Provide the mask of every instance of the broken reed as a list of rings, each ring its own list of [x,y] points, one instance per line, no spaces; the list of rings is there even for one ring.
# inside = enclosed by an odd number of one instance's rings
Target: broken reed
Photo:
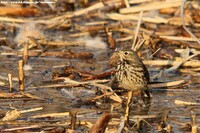
[[[19,60],[21,61],[18,61],[19,69],[19,83],[20,91],[24,91],[24,77],[23,64],[23,60]]]
[[[191,133],[197,133],[198,127],[196,123],[196,115],[192,110],[191,115],[191,124],[192,128]]]
[[[12,74],[9,73],[8,75],[9,87],[9,92],[12,93]]]
[[[133,91],[129,91],[128,94],[128,98],[125,112],[125,116],[124,116],[126,124],[129,125],[129,120],[130,110],[130,106],[132,101],[133,95]]]
[[[23,58],[24,64],[27,64],[28,58],[28,44],[26,44],[24,45],[24,49]]]

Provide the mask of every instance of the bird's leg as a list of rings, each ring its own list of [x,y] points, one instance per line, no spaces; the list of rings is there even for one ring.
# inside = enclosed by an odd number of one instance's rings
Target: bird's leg
[[[145,107],[149,105],[151,101],[152,95],[148,90],[143,90],[142,93],[142,99],[145,106]]]
[[[145,105],[144,104],[142,93],[144,93],[140,90],[139,92],[138,90],[138,100],[140,111],[141,109],[141,107]]]
[[[132,101],[133,95],[133,91],[129,91],[128,94],[128,98],[125,112],[125,119],[126,125],[129,125],[129,120],[130,110],[130,106]]]

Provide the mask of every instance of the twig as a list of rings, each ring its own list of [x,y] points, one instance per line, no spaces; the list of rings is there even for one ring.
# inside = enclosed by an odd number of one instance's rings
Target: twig
[[[139,17],[137,25],[135,32],[133,43],[131,49],[135,51],[139,51],[138,50],[140,48],[137,47],[136,46],[136,41],[138,37],[140,27],[142,19],[143,13],[143,11],[141,11],[139,15]],[[137,48],[138,48],[137,50],[136,48]]]
[[[186,0],[182,0],[180,10],[181,22],[183,27],[186,31],[186,32],[190,34],[190,37],[191,35],[193,39],[194,38],[198,43],[199,44],[200,44],[200,40],[186,27],[184,19],[184,7]]]
[[[114,94],[114,92],[110,92],[103,94],[95,97],[91,99],[91,101],[95,101],[104,97],[109,96]]]
[[[94,83],[95,84],[90,84],[93,85],[102,89],[111,90],[109,91],[114,92],[111,87],[106,86],[106,85]],[[111,99],[117,102],[122,103],[122,99],[115,93],[109,97]]]

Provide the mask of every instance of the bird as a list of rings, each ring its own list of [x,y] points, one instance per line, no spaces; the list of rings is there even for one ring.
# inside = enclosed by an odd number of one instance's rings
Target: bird
[[[111,87],[113,87],[117,82],[117,86],[120,88],[122,88],[128,90],[128,97],[125,112],[124,118],[126,125],[129,125],[129,120],[131,104],[133,96],[133,92],[135,91],[139,92],[139,103],[140,107],[144,105],[145,104],[149,103],[151,96],[151,94],[149,90],[147,85],[148,85],[150,79],[148,71],[146,67],[143,63],[138,56],[136,51],[130,50],[122,50],[118,51],[115,51],[111,57],[110,60],[110,65],[115,67],[114,78],[112,79],[110,83]]]
[[[115,72],[114,77],[111,81],[111,86],[112,88],[113,84],[117,83],[118,87],[125,89],[129,91],[140,91],[144,96],[149,98],[151,97],[151,93],[147,85],[148,85],[150,79],[148,71],[146,67],[138,56],[136,52],[137,51],[129,50],[122,50],[118,51],[115,51],[111,57],[110,60],[110,65],[115,67]]]

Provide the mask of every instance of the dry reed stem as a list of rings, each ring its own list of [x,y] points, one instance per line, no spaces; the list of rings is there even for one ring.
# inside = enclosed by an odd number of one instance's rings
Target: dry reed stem
[[[130,106],[132,102],[133,96],[133,91],[129,91],[128,94],[128,98],[125,111],[125,116],[124,117],[126,125],[128,126],[129,124],[130,110]]]
[[[2,93],[1,91],[0,96],[0,98],[19,98],[24,97],[24,95],[17,93]]]
[[[135,35],[135,31],[131,30],[127,28],[116,28],[118,29],[113,29],[114,31],[126,33],[131,34],[130,36],[132,40],[133,39],[133,35]],[[118,39],[118,38],[117,37],[117,39]]]
[[[46,100],[37,96],[35,96],[29,93],[21,92],[20,92],[22,95],[33,99],[42,100]]]
[[[52,21],[57,20],[68,18],[76,17],[81,15],[86,14],[91,11],[99,9],[105,6],[104,5],[102,2],[99,2],[91,6],[84,9],[79,10],[69,14],[70,13],[67,13],[63,15],[56,17],[50,20],[54,20]]]
[[[155,0],[129,0],[129,3],[132,4],[137,4],[142,3],[151,2]]]
[[[175,100],[175,104],[180,105],[198,105],[199,107],[200,103],[190,102],[183,101],[179,100]]]
[[[181,22],[183,27],[190,36],[195,39],[198,43],[199,44],[200,44],[200,40],[186,27],[184,19],[184,7],[186,0],[182,0],[180,10]]]
[[[124,0],[126,7],[126,8],[130,8],[130,5],[128,0]]]
[[[138,119],[150,119],[159,117],[159,115],[133,115],[135,116],[131,116],[130,120],[136,121],[134,120]]]
[[[123,133],[123,132],[125,125],[125,119],[123,119],[120,123],[118,127],[117,133]]]
[[[10,22],[17,23],[25,23],[34,21],[36,23],[47,24],[51,24],[53,22],[59,22],[60,20],[67,19],[78,16],[85,14],[86,14],[91,11],[99,9],[105,6],[103,4],[102,2],[99,2],[91,6],[84,9],[79,10],[72,13],[67,13],[63,15],[49,19],[32,20],[28,19],[20,19],[22,18],[18,19],[5,17],[0,17],[0,21]]]
[[[107,39],[107,43],[108,41],[109,46],[111,49],[115,48],[115,41],[113,37],[112,38],[113,35],[111,31],[110,32],[108,27],[105,27],[104,29]]]
[[[197,127],[198,129],[197,122],[196,115],[192,110],[191,112],[191,123],[192,129],[191,133],[197,133],[198,131],[198,130]]]
[[[28,44],[25,44],[24,47],[23,60],[24,64],[27,64],[28,58]]]
[[[42,45],[57,46],[82,46],[87,42],[79,41],[69,41],[65,42],[61,41],[53,41],[39,40],[38,43],[40,43]]]
[[[192,110],[191,113],[191,119],[192,117],[191,121],[191,125],[194,126],[197,124],[196,115]]]
[[[157,17],[153,18],[155,17],[150,17],[144,16],[142,19],[143,22],[146,22],[158,24],[169,24],[173,25],[180,26],[182,25],[181,20],[180,18],[172,18],[174,19],[169,18],[167,19],[160,17],[159,18]],[[123,21],[128,20],[133,20],[138,21],[139,17],[136,15],[128,14],[124,15],[126,14],[112,13],[106,13],[103,18],[109,19],[122,21],[125,20]],[[141,30],[144,31],[150,34],[154,33],[153,31],[149,31],[145,29]],[[200,27],[200,24],[196,23],[195,24],[196,27]],[[185,24],[185,25],[189,25],[190,23],[188,22],[186,23]],[[158,35],[162,34],[161,35],[165,33],[157,33]]]
[[[7,111],[4,117],[0,119],[2,121],[11,121],[16,120],[19,116],[20,118],[21,112],[15,109],[16,110],[11,110]]]
[[[19,66],[19,85],[20,91],[24,91],[24,75],[23,64],[23,60],[21,60],[18,62]]]
[[[40,55],[41,57],[46,56],[55,56],[65,58],[69,58],[84,59],[88,59],[93,57],[93,54],[88,52],[83,52],[75,53],[70,51],[66,52],[68,51],[60,52],[46,52],[42,53],[41,51],[29,51],[28,54],[28,56],[38,56]],[[2,55],[15,55],[22,56],[23,54],[23,52],[21,51],[14,51],[10,52],[0,53]]]
[[[12,93],[12,88],[13,90],[12,86],[13,88],[12,81],[12,74],[9,73],[8,75],[9,87],[9,92]]]
[[[149,84],[148,85],[149,88],[157,88],[168,87],[177,86],[182,84],[187,83],[187,80],[180,80],[176,81],[168,82],[163,83]]]
[[[103,94],[95,97],[91,99],[91,101],[95,101],[104,97],[110,96],[114,94],[114,92],[110,92]]]
[[[186,41],[193,42],[197,40],[195,39],[190,37],[186,37],[174,36],[159,36],[160,38],[172,40],[179,41]]]
[[[167,128],[166,131],[167,129],[167,133],[171,133],[172,129],[171,125],[168,124],[166,128]]]
[[[4,82],[0,81],[0,86],[4,86],[6,84]]]
[[[75,37],[88,36],[90,35],[90,32],[79,32],[81,33],[76,33],[68,35],[70,37]]]
[[[135,51],[138,51],[140,49],[136,46],[139,46],[137,44],[139,43],[136,43],[138,36],[141,23],[143,14],[142,10],[139,15],[139,17],[136,29],[135,28],[135,33],[132,46],[131,49]]]
[[[27,113],[36,111],[43,110],[43,107],[36,107],[38,108],[34,108],[20,111],[20,113]]]
[[[176,70],[187,61],[196,56],[200,54],[200,52],[196,52],[196,53],[186,58],[184,58],[180,61],[179,62],[179,63],[163,71],[166,73]]]
[[[95,84],[97,83],[93,84],[90,85],[93,85],[102,89],[111,90],[109,91],[114,92],[111,87],[101,84]],[[117,102],[122,103],[122,99],[115,93],[109,97],[111,99]],[[108,92],[107,91],[107,93],[108,93]]]
[[[174,66],[180,63],[180,61],[172,60],[145,60],[143,61],[145,65],[156,66]],[[189,60],[191,61],[187,61],[183,64],[181,65],[184,67],[200,67],[200,61],[196,60]]]
[[[123,21],[121,20],[134,20],[136,21],[140,18],[136,15],[124,15],[116,13],[108,13],[106,15],[105,13],[105,17],[108,19],[119,20]],[[164,18],[159,17],[161,18],[144,17],[143,16],[142,21],[147,22],[159,24],[160,23],[165,23],[165,24],[169,23],[169,20],[168,20]]]
[[[126,36],[128,37],[120,38],[116,39],[116,42],[122,42],[130,40],[132,40],[133,37],[131,36]]]
[[[16,109],[12,110],[9,110],[6,114],[1,120],[4,121],[11,121],[15,120],[20,117],[21,114],[35,111],[41,110],[44,108],[40,107],[39,108],[35,108],[26,110],[22,110],[22,111]]]
[[[4,132],[2,131],[9,132],[14,131],[19,132],[20,129],[21,130],[32,129],[32,128],[36,129],[34,128],[40,128],[42,126],[38,125],[29,125],[31,126],[18,127],[11,128],[7,129],[3,129],[0,131]],[[16,131],[17,129],[18,131]]]
[[[173,1],[157,1],[145,4],[146,5],[141,5],[134,7],[120,9],[120,13],[125,14],[130,13],[134,13],[143,11],[147,11],[159,9],[173,7],[177,7],[181,6],[181,1],[183,0],[175,0]]]
[[[191,133],[198,133],[198,126],[196,125],[194,126],[192,126],[192,130]]]
[[[64,112],[62,113],[53,113],[41,114],[28,117],[31,118],[38,118],[51,117],[62,117],[69,116],[70,113],[68,112]]]
[[[28,87],[32,89],[41,88],[57,88],[70,87],[74,87],[82,85],[80,84],[54,84],[50,85],[44,85],[32,87]]]
[[[13,22],[18,23],[23,23],[30,22],[30,19],[20,19],[22,18],[19,19],[6,17],[0,17],[0,21],[9,22],[11,22],[15,23]]]
[[[71,117],[71,121],[70,125],[72,130],[75,130],[76,128],[77,115],[77,111],[70,111],[70,113],[69,113]]]
[[[0,125],[9,125],[7,124],[12,125],[16,125],[14,126],[19,125],[30,125],[31,124],[38,125],[38,122],[28,122],[27,124],[27,121],[7,121],[3,122],[5,121],[0,121]],[[53,123],[53,124],[49,122],[43,122],[39,124],[41,125],[39,126],[46,126],[44,127],[49,126],[51,127],[52,126],[69,126],[70,122],[58,123],[60,122],[56,123]],[[87,121],[78,121],[80,122],[76,124],[78,124],[89,127],[92,127],[89,125],[92,125],[91,122]]]

